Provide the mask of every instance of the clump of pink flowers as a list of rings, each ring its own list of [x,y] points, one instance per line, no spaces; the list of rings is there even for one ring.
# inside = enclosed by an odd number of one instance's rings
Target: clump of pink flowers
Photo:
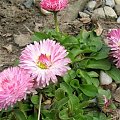
[[[47,39],[47,40],[40,41],[40,43],[38,42],[34,42],[34,44],[27,45],[27,46],[22,52],[20,58],[20,64],[19,66],[24,69],[28,71],[28,72],[31,76],[36,82],[38,87],[41,88],[46,87],[44,86],[49,85],[50,82],[54,82],[53,83],[57,82],[57,76],[62,76],[71,68],[68,65],[69,62],[70,64],[70,60],[71,59],[67,58],[67,54],[68,54],[64,47],[52,40]]]
[[[40,2],[40,6],[44,9],[50,11],[59,11],[64,9],[64,7],[65,9],[68,3],[68,0],[43,0]]]
[[[31,90],[33,86],[33,81],[29,74],[27,74],[26,70],[22,69],[18,67],[12,67],[14,68],[9,68],[0,73],[0,109],[6,109],[10,106],[13,106],[17,101],[21,101],[21,100],[26,98],[26,94],[31,91]]]
[[[109,31],[107,38],[108,36],[109,42],[108,40],[108,44],[111,50],[111,55],[114,59],[114,63],[115,62],[117,67],[120,68],[120,29],[112,29],[111,31],[110,29],[110,33]]]

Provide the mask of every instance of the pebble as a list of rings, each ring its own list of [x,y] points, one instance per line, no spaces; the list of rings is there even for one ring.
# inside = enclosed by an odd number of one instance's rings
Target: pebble
[[[115,5],[115,10],[118,16],[120,16],[120,5]]]
[[[115,1],[113,0],[106,0],[106,5],[111,6],[109,7],[114,7],[115,5]]]
[[[16,44],[17,44],[21,47],[22,47],[30,43],[31,43],[31,35],[29,34],[22,34],[18,35],[14,34],[14,40]]]
[[[115,0],[116,4],[120,5],[120,0]]]
[[[112,83],[112,79],[109,75],[102,71],[100,73],[100,81],[101,85],[108,85]]]
[[[97,18],[105,18],[105,14],[103,8],[98,8],[93,11],[93,16]]]
[[[83,12],[79,12],[80,17],[85,18],[90,17],[90,15],[88,15],[88,14]]]
[[[109,17],[113,18],[117,18],[117,14],[115,12],[111,7],[107,6],[104,7],[105,14],[109,19]]]
[[[117,23],[120,23],[120,15],[117,19]]]
[[[87,5],[88,10],[93,10],[95,7],[97,3],[95,2],[97,1],[89,1]]]

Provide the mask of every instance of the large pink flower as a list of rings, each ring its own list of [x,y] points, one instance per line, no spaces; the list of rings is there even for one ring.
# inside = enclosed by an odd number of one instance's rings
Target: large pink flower
[[[108,34],[108,40],[109,38],[108,44],[111,49],[111,54],[114,59],[114,63],[115,62],[117,67],[120,68],[120,29],[112,29],[114,30],[110,30],[110,32]]]
[[[14,68],[9,68],[0,73],[0,109],[7,109],[9,105],[10,106],[14,106],[12,105],[14,104],[18,101],[20,101],[24,98],[26,98],[26,93],[32,89],[33,85],[32,81],[33,81],[29,74],[27,74],[27,72],[25,70],[18,67],[12,67]]]
[[[68,2],[68,0],[41,0],[40,5],[43,9],[50,11],[58,11],[62,10],[67,6]]]
[[[55,76],[63,76],[70,68],[67,66],[69,62],[70,64],[70,60],[71,59],[67,58],[66,59],[67,53],[64,47],[54,41],[48,39],[46,40],[40,41],[40,43],[36,42],[33,44],[28,45],[22,52],[20,58],[20,67],[26,69],[36,81],[38,87],[42,88],[49,84],[49,83],[51,80],[54,84],[57,80],[57,77]]]

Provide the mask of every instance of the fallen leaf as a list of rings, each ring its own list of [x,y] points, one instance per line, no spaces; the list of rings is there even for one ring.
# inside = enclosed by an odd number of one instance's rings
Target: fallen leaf
[[[101,25],[97,22],[97,25],[99,27],[95,30],[93,31],[95,31],[97,36],[100,36],[102,33],[103,29]]]

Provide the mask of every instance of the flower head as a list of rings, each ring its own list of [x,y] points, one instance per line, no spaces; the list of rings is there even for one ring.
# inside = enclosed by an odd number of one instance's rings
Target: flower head
[[[108,44],[111,50],[111,54],[114,59],[114,63],[115,62],[117,67],[120,68],[120,29],[112,29],[114,30],[110,30],[110,33],[109,31],[107,38],[108,36],[109,42],[108,40]]]
[[[68,2],[68,0],[41,0],[40,5],[43,9],[50,11],[58,11],[62,10],[67,6]]]
[[[40,43],[36,42],[33,44],[28,45],[22,52],[20,58],[20,67],[25,69],[28,70],[28,73],[31,74],[32,78],[35,79],[38,87],[41,88],[45,87],[47,84],[48,86],[51,80],[54,84],[57,80],[57,77],[55,76],[63,76],[70,68],[67,66],[69,62],[70,64],[70,60],[71,59],[67,58],[66,59],[67,53],[64,47],[52,40],[47,39],[47,40],[40,41]]]
[[[24,98],[25,100],[26,96],[26,93],[30,91],[32,89],[33,85],[32,81],[33,81],[29,74],[27,74],[27,72],[25,70],[18,67],[12,67],[14,68],[9,68],[0,73],[0,109],[6,109],[10,106],[14,106],[12,105],[14,104],[18,101],[20,101]]]

